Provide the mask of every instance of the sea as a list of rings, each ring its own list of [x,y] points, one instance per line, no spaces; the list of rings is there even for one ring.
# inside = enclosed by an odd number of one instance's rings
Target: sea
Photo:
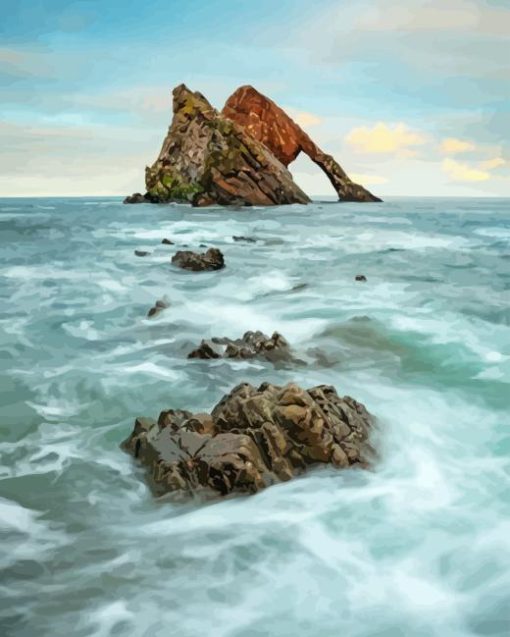
[[[182,205],[123,205],[120,198],[0,199],[0,635],[13,637],[508,637],[510,630],[510,199],[394,198],[375,205],[317,201],[307,206],[193,209]],[[154,498],[144,480],[144,472],[118,445],[130,434],[136,415],[155,417],[165,408],[208,411],[239,382],[267,382],[311,387],[326,383],[364,403],[378,421],[372,436],[378,457],[370,470],[318,468],[295,480],[268,488],[256,495],[206,503]],[[303,363],[277,367],[261,360],[187,360],[188,352],[209,336],[240,337],[246,330],[279,331]],[[220,248],[227,266],[216,272],[188,272],[171,265],[171,257],[179,249],[204,250],[203,246]],[[161,298],[170,306],[150,319],[147,312]],[[254,242],[234,241],[234,235],[252,238]]]

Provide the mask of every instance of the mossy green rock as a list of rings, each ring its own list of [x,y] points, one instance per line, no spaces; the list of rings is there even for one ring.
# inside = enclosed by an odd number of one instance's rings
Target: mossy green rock
[[[213,205],[275,205],[310,202],[308,196],[295,184],[289,171],[264,145],[250,136],[243,127],[220,115],[200,92],[192,92],[183,84],[173,90],[173,119],[158,158],[152,166],[146,168],[146,199],[154,203],[179,202],[189,202],[196,206]]]

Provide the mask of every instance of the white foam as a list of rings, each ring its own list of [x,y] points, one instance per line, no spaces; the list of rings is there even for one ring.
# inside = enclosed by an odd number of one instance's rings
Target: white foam
[[[124,365],[120,368],[118,368],[118,372],[127,375],[133,375],[140,374],[163,379],[168,380],[178,380],[181,376],[173,370],[150,361],[146,361],[135,365]]]
[[[234,303],[226,299],[216,299],[210,301],[186,302],[180,307],[173,308],[172,315],[176,319],[196,324],[203,338],[215,336],[225,336],[231,338],[237,338],[245,332],[257,329],[269,334],[279,330],[291,342],[299,342],[308,339],[324,330],[327,324],[327,320],[317,319],[285,320],[275,315],[274,311],[255,310],[254,306]]]
[[[244,281],[235,280],[234,282],[227,282],[221,286],[221,293],[225,296],[229,295],[242,301],[248,301],[256,298],[256,297],[274,292],[282,292],[291,290],[296,283],[297,279],[290,277],[282,271],[276,270],[272,270],[265,273],[248,278]]]
[[[119,599],[104,604],[96,609],[90,610],[89,614],[88,623],[94,628],[94,637],[108,637],[113,634],[112,631],[117,625],[129,622],[134,615],[134,613],[128,609],[126,601]]]
[[[474,231],[474,234],[493,238],[504,239],[510,239],[510,228],[496,227],[487,227],[485,228],[479,228]]]
[[[81,338],[90,341],[99,341],[102,337],[99,331],[93,327],[94,324],[92,320],[81,320],[78,324],[70,323],[62,323],[62,328],[71,335],[77,338]]]
[[[84,407],[83,402],[75,401],[48,396],[45,403],[37,403],[33,401],[27,401],[26,404],[33,408],[37,413],[47,420],[59,420],[63,417],[67,418],[79,412]]]
[[[63,531],[52,528],[49,523],[41,520],[41,512],[29,509],[14,501],[0,497],[0,534],[17,534],[11,539],[8,535],[2,539],[2,550],[0,554],[0,567],[5,568],[14,565],[19,561],[26,560],[41,560],[49,553],[63,546],[69,542],[69,538]]]

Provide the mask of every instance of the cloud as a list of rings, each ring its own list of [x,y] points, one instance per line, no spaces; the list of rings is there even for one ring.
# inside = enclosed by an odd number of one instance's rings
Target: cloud
[[[291,108],[286,108],[285,110],[298,125],[306,129],[307,128],[318,125],[322,123],[322,119],[318,116],[312,113],[303,111],[299,111],[295,109]]]
[[[31,76],[44,77],[52,75],[51,65],[48,59],[48,55],[40,51],[28,50],[20,48],[10,47],[0,47],[0,72],[15,76]]]
[[[129,126],[93,125],[67,126],[48,123],[28,125],[3,121],[0,125],[0,134],[4,151],[0,156],[0,191],[3,196],[31,196],[96,194],[100,195],[121,194],[141,189],[144,179],[143,166],[152,162],[157,151],[151,136],[147,136],[147,130]],[[154,137],[159,141],[160,134]]]
[[[467,164],[459,162],[450,158],[445,158],[442,163],[442,168],[452,181],[471,182],[477,182],[489,180],[492,177],[488,171],[475,168],[473,168]]]
[[[442,153],[447,154],[454,154],[468,152],[475,150],[476,146],[472,142],[451,137],[450,137],[443,140],[440,148]]]
[[[426,139],[421,133],[412,130],[405,123],[399,123],[392,125],[388,125],[382,122],[379,122],[371,128],[364,126],[358,127],[351,130],[346,137],[346,141],[356,152],[370,154],[377,154],[382,153],[408,157],[414,156],[416,152],[413,147],[425,143]]]
[[[488,170],[492,170],[501,167],[507,163],[503,158],[499,157],[495,157],[495,158],[483,161],[479,164],[482,169]]]
[[[167,113],[170,117],[172,110],[172,99],[171,88],[166,86],[140,85],[123,89],[106,90],[101,93],[84,93],[73,97],[73,102],[80,107],[90,108],[117,112],[125,114],[125,112],[149,115],[153,113]]]
[[[378,185],[386,183],[388,179],[382,176],[376,175],[368,175],[364,174],[350,173],[349,175],[352,180],[357,183],[364,185]]]
[[[432,2],[428,0],[407,0],[395,3],[390,8],[385,1],[375,0],[372,11],[359,17],[358,28],[370,31],[406,31],[410,32],[423,31],[446,31],[459,32],[473,31],[489,35],[501,35],[506,37],[510,29],[510,13],[506,7],[498,7],[470,0],[449,0],[448,3]]]

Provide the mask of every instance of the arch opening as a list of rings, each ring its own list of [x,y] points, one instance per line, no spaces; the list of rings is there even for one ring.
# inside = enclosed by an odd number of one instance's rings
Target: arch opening
[[[338,196],[329,179],[319,166],[312,161],[303,151],[298,156],[288,167],[295,181],[302,190],[314,201],[338,201]]]

